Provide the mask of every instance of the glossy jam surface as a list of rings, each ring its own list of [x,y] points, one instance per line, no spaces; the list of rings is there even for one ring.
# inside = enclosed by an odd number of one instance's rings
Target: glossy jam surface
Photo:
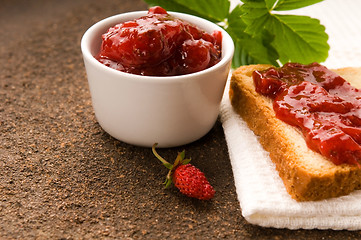
[[[106,33],[102,35],[102,41],[100,53],[95,57],[102,63],[107,66],[115,69],[121,71],[134,74],[150,76],[171,76],[187,74],[201,71],[214,65],[220,61],[221,57],[221,50],[222,34],[218,30],[210,34],[187,22],[169,15],[163,8],[159,7],[150,8],[147,15],[134,20],[118,24],[110,28]]]
[[[289,63],[280,68],[272,68],[262,71],[254,71],[253,78],[257,92],[273,99],[273,107],[278,118],[291,125],[298,127],[303,133],[306,141],[309,148],[325,156],[337,165],[345,163],[359,166],[359,161],[361,157],[361,91],[353,87],[340,76],[317,63],[313,63],[308,65],[304,65],[293,63]]]

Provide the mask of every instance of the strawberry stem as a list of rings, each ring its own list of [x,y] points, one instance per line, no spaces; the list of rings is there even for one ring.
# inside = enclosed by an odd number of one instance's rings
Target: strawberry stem
[[[168,162],[163,158],[156,152],[155,148],[158,144],[159,143],[155,143],[154,145],[153,143],[152,150],[153,154],[162,162],[165,167],[171,170],[173,167],[173,165]]]

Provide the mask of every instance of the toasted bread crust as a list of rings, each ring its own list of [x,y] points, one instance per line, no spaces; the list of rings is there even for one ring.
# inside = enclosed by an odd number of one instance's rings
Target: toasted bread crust
[[[259,140],[264,149],[270,153],[270,158],[275,164],[278,172],[289,194],[298,201],[306,201],[319,200],[348,194],[357,189],[361,189],[361,168],[345,164],[337,166],[321,155],[309,149],[302,135],[297,128],[291,126],[276,118],[271,99],[257,93],[254,86],[252,76],[253,71],[267,69],[271,65],[251,65],[238,68],[233,72],[230,85],[230,90],[229,94],[232,106],[235,110],[247,123],[249,127],[259,138]],[[334,71],[352,83],[361,72],[361,68],[347,68]]]

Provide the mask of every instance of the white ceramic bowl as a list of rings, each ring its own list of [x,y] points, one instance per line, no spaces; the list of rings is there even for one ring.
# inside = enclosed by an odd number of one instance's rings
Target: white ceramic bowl
[[[86,31],[81,40],[81,46],[95,115],[102,128],[113,137],[121,141],[138,146],[150,147],[157,142],[159,147],[173,147],[183,145],[195,141],[208,133],[215,123],[219,112],[219,107],[229,72],[234,49],[234,45],[232,39],[223,29],[208,21],[194,16],[170,11],[169,14],[187,21],[210,33],[216,30],[222,31],[223,38],[222,45],[222,58],[220,62],[212,67],[196,73],[178,76],[164,77],[143,76],[121,72],[108,67],[97,61],[94,57],[100,51],[101,41],[101,35],[107,31],[110,27],[122,22],[132,20],[146,15],[148,11],[136,11],[112,16],[96,23]]]

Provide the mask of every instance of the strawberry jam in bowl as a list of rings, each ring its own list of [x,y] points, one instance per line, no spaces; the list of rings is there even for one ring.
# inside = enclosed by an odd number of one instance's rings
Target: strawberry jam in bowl
[[[210,131],[218,116],[220,103],[231,65],[231,60],[233,56],[234,46],[232,39],[222,28],[213,23],[201,18],[186,14],[167,11],[159,7],[154,7],[146,11],[129,12],[110,17],[96,23],[85,32],[81,41],[81,47],[94,111],[97,120],[102,128],[113,137],[121,141],[138,146],[151,147],[156,141],[159,147],[171,147],[183,145],[194,141],[200,138]]]
[[[105,65],[123,72],[149,76],[169,76],[182,75],[201,71],[214,65],[220,61],[221,57],[222,33],[217,30],[210,34],[183,20],[170,15],[161,7],[150,8],[147,15],[136,19],[118,24],[108,30],[102,37],[101,49],[97,57],[98,61]]]

